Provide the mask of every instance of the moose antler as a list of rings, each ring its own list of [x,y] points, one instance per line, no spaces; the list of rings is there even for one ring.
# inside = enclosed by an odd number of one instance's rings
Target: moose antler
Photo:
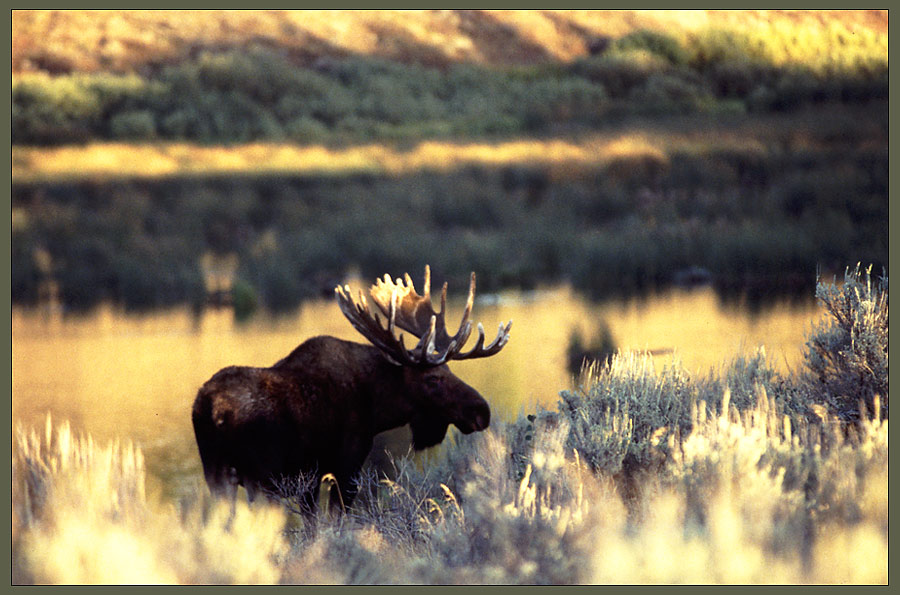
[[[404,280],[398,278],[395,283],[387,274],[368,290],[374,302],[387,318],[387,327],[383,326],[377,313],[372,313],[361,290],[358,302],[352,299],[349,286],[336,287],[335,291],[339,306],[354,327],[385,354],[393,362],[401,365],[436,366],[451,360],[471,359],[490,356],[499,352],[507,343],[512,321],[499,325],[497,336],[488,346],[484,346],[485,337],[482,323],[477,324],[479,336],[475,346],[464,354],[462,350],[471,332],[472,324],[469,320],[474,301],[475,283],[475,272],[471,276],[467,302],[458,331],[452,337],[447,333],[445,320],[447,284],[443,285],[440,311],[436,312],[432,307],[430,287],[430,267],[426,264],[423,295],[418,294],[409,275],[405,273]],[[409,332],[419,339],[415,347],[409,350],[405,348],[402,336],[395,336],[395,327]]]

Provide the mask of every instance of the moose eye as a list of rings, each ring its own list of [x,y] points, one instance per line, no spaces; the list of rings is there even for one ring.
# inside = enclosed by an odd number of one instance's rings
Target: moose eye
[[[442,385],[443,381],[440,376],[428,376],[425,381],[427,387],[433,389],[438,388]]]

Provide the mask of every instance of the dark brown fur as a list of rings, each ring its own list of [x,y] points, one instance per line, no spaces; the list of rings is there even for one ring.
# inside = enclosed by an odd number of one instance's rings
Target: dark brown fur
[[[346,504],[353,498],[352,478],[360,469],[377,433],[407,424],[411,425],[414,447],[419,450],[441,442],[451,422],[465,433],[486,429],[491,418],[488,404],[477,392],[454,375],[446,365],[428,368],[400,366],[388,362],[376,347],[322,336],[307,340],[271,368],[227,367],[218,372],[200,388],[193,406],[192,419],[206,479],[213,493],[234,495],[237,484],[244,485],[251,500],[258,489],[272,491],[276,479],[314,473],[319,477],[330,472],[336,477]]]

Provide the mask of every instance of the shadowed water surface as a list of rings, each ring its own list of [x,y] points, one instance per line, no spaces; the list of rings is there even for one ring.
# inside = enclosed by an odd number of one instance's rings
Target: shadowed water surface
[[[70,419],[75,429],[90,433],[96,440],[131,439],[143,448],[150,476],[147,480],[169,498],[192,488],[202,479],[190,418],[190,408],[198,387],[220,368],[231,365],[269,366],[283,357],[306,338],[323,333],[362,342],[331,299],[306,303],[294,315],[277,319],[258,318],[247,324],[236,324],[229,311],[207,311],[198,317],[183,309],[146,315],[124,315],[105,307],[86,317],[51,318],[32,311],[13,310],[13,423],[40,427],[49,412],[55,420]],[[566,365],[566,350],[570,335],[576,327],[591,336],[602,319],[608,323],[618,348],[652,351],[660,368],[676,358],[693,374],[704,375],[742,353],[750,353],[763,344],[770,362],[783,373],[801,366],[804,338],[821,313],[815,304],[776,304],[755,314],[738,306],[722,306],[711,289],[679,290],[644,299],[595,304],[581,298],[566,287],[524,293],[515,292],[481,296],[476,302],[473,318],[483,322],[490,340],[501,321],[514,320],[509,345],[496,357],[450,364],[455,373],[482,393],[492,405],[494,419],[509,420],[539,404],[554,408],[559,391],[574,384]],[[451,328],[458,320],[463,304],[450,300],[448,321]]]

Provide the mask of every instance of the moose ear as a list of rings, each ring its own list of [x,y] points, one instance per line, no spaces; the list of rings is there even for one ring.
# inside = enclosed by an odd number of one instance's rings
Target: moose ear
[[[441,442],[444,438],[450,423],[435,415],[414,414],[410,422],[412,434],[412,441],[414,450],[421,450],[435,445]]]

